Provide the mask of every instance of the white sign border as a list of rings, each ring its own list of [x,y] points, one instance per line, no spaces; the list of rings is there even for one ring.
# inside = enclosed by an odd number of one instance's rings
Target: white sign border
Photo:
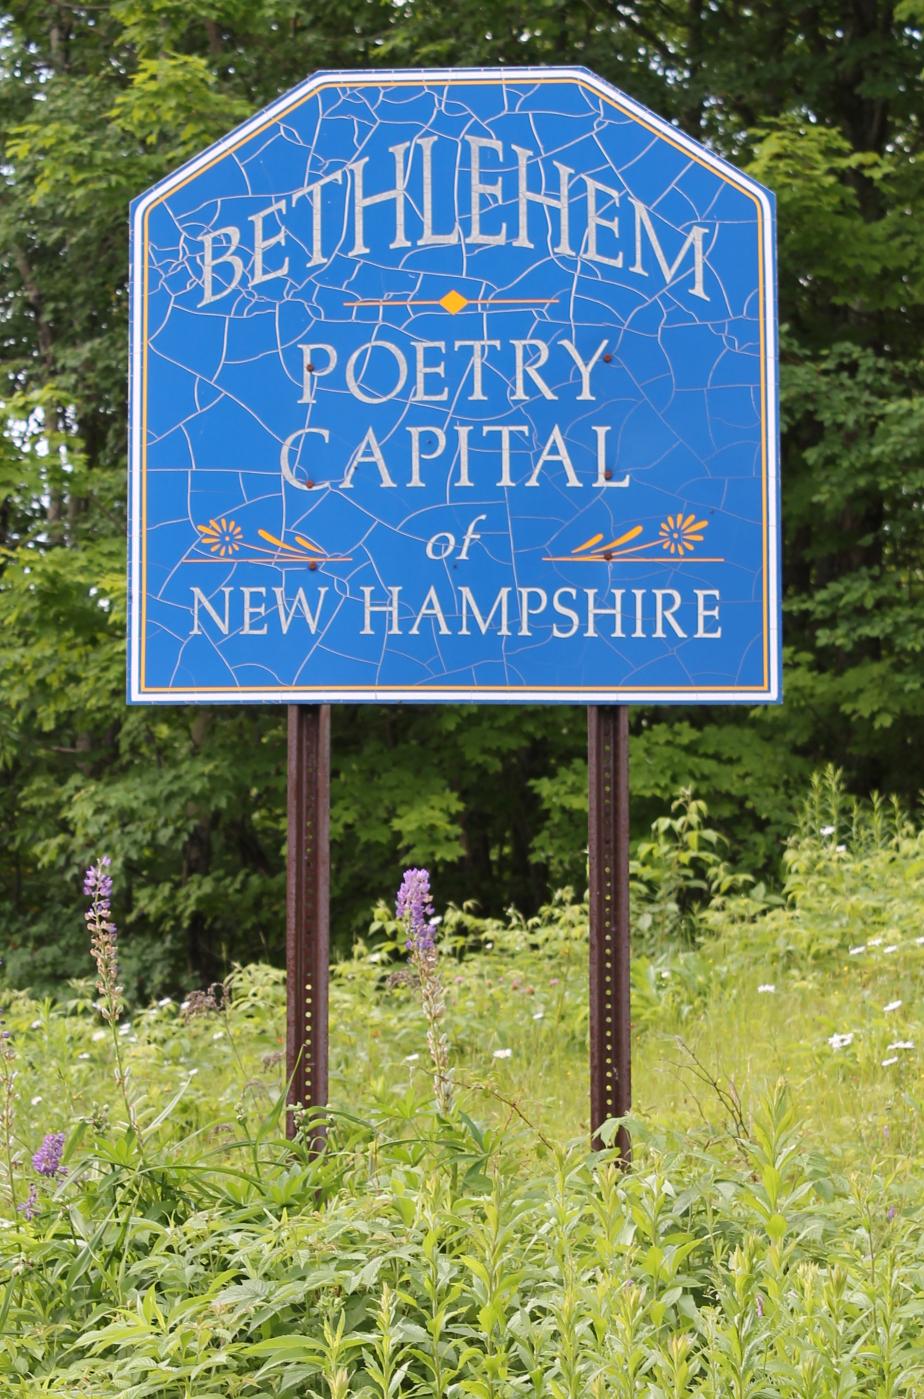
[[[132,704],[321,703],[331,702],[386,703],[471,703],[656,704],[660,705],[752,703],[758,705],[782,702],[780,655],[779,421],[778,416],[776,282],[773,196],[766,188],[583,66],[318,71],[147,190],[132,206],[129,411],[128,614],[129,658],[127,700]],[[767,688],[676,690],[646,690],[620,686],[605,689],[577,687],[467,688],[438,687],[304,688],[261,690],[171,688],[168,692],[141,688],[141,581],[142,363],[142,319],[139,292],[143,285],[143,220],[150,206],[261,127],[319,89],[339,82],[348,85],[402,81],[436,85],[487,76],[499,82],[579,81],[650,126],[758,199],[765,218],[763,246],[765,405],[766,469],[766,547],[767,589],[766,643],[769,675]]]

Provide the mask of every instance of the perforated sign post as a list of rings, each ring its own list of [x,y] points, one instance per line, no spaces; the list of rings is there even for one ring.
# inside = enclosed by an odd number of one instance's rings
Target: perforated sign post
[[[769,703],[780,700],[774,209],[768,191],[588,71],[544,69],[318,73],[165,179],[133,204],[132,243],[129,700],[134,703],[287,703],[290,707],[289,885],[289,1062],[293,1102],[326,1103],[328,703],[560,703],[588,705],[590,776],[592,1129],[629,1108],[627,704]]]

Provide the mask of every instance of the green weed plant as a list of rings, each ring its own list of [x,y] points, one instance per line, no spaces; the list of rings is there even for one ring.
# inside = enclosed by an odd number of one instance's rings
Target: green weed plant
[[[889,804],[850,805],[831,773],[816,782],[801,825],[785,850],[786,886],[777,898],[700,860],[677,861],[697,886],[652,890],[653,924],[633,965],[635,1104],[632,1169],[588,1148],[586,1049],[586,907],[563,894],[533,919],[481,920],[472,908],[447,909],[438,932],[454,1105],[438,1114],[416,987],[401,973],[402,930],[387,908],[332,980],[332,1085],[327,1148],[320,1156],[284,1136],[284,990],[281,973],[262,965],[237,968],[222,987],[135,1010],[115,1027],[118,1055],[89,978],[60,1003],[5,992],[0,1070],[0,1395],[196,1399],[278,1396],[387,1399],[668,1399],[901,1399],[924,1394],[924,1177],[922,1172],[920,1034],[924,969],[924,833]],[[670,862],[707,820],[684,799],[640,862]],[[66,1133],[60,1169],[40,1176],[29,1163],[48,1132]],[[633,872],[637,904],[651,883]]]

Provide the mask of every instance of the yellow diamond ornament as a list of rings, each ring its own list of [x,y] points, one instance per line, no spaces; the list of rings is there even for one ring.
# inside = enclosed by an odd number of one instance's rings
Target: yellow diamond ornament
[[[440,299],[439,304],[448,312],[454,315],[460,311],[469,304],[468,299],[453,289],[447,293]]]

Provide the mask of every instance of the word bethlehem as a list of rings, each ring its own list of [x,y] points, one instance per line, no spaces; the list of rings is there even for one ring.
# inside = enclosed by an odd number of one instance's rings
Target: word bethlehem
[[[555,256],[578,257],[592,264],[623,270],[635,278],[647,278],[657,269],[664,286],[680,281],[690,296],[709,301],[704,283],[707,225],[692,223],[676,229],[627,192],[556,160],[545,161],[531,149],[471,134],[453,141],[430,135],[390,146],[391,182],[384,187],[368,156],[342,165],[320,178],[272,199],[242,224],[230,222],[202,234],[202,307],[220,301],[241,285],[248,267],[251,288],[285,278],[300,284],[306,271],[327,263],[338,253],[360,259],[379,252],[454,245],[535,248],[537,235]],[[449,208],[445,224],[438,226],[435,211]]]

